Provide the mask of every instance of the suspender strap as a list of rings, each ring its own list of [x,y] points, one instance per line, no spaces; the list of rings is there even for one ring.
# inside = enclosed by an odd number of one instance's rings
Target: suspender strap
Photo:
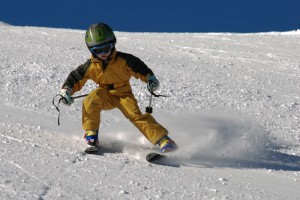
[[[108,90],[115,90],[114,84],[109,84],[106,86]]]
[[[129,85],[129,82],[120,82],[122,83],[118,83],[106,84],[100,85],[100,87],[105,88],[109,90],[114,90],[127,86],[125,85]]]

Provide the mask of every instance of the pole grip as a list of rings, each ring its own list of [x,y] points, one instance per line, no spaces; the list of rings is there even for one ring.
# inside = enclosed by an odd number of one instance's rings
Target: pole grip
[[[152,102],[153,94],[151,94],[149,102],[149,106],[146,107],[146,113],[152,114],[151,113],[153,112],[153,108],[151,106]]]

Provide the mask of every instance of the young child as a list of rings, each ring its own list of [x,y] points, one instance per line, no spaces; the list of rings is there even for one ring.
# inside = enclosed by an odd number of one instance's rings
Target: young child
[[[103,110],[110,110],[116,108],[120,109],[124,116],[130,120],[151,143],[155,145],[158,144],[162,153],[174,151],[177,147],[174,141],[167,136],[168,131],[161,125],[148,113],[142,114],[138,106],[138,104],[132,92],[131,86],[129,81],[132,76],[146,83],[150,91],[156,91],[159,87],[159,82],[151,69],[147,67],[145,63],[133,55],[117,51],[115,47],[116,42],[116,38],[111,28],[107,24],[99,23],[90,26],[86,32],[85,39],[86,44],[91,54],[91,58],[71,72],[62,87],[60,94],[63,96],[65,104],[70,105],[74,102],[71,95],[80,90],[89,78],[100,86],[91,92],[84,100],[82,110],[82,125],[85,132],[84,136],[88,145],[92,147],[92,151],[97,151],[98,137],[98,131],[100,124],[100,112]]]

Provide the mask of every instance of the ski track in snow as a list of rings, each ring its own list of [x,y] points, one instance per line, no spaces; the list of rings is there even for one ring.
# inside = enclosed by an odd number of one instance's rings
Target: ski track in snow
[[[159,93],[170,95],[170,98],[154,98],[154,117],[168,129],[180,148],[177,153],[169,155],[170,160],[163,166],[146,163],[143,159],[148,152],[159,150],[152,145],[116,110],[103,112],[100,133],[101,149],[98,155],[86,155],[83,151],[85,145],[82,139],[81,120],[81,99],[76,100],[73,106],[61,106],[61,126],[57,126],[57,112],[52,105],[52,99],[71,70],[86,60],[90,56],[83,41],[84,31],[78,30],[56,29],[32,27],[18,27],[1,24],[0,36],[0,91],[1,95],[0,112],[0,199],[299,199],[300,176],[300,156],[299,97],[300,59],[299,55],[300,36],[299,31],[279,33],[237,34],[222,33],[218,34],[188,33],[175,34],[171,33],[132,33],[116,32],[118,40],[116,49],[136,55],[152,68],[161,82],[161,89]],[[143,111],[149,102],[149,97],[144,84],[137,80],[132,79],[133,90]],[[97,87],[90,81],[79,94],[84,94]]]

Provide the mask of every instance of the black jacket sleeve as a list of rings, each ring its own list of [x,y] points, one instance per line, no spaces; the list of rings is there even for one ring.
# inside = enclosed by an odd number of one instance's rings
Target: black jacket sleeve
[[[147,76],[148,74],[153,75],[153,71],[142,61],[137,57],[132,55],[133,54],[129,54],[121,52],[117,52],[117,56],[119,56],[126,60],[127,65],[131,68],[134,73],[138,73],[142,75],[143,76]]]
[[[84,64],[80,65],[74,70],[71,72],[66,80],[63,85],[63,87],[67,86],[73,89],[74,91],[74,86],[78,83],[84,79],[84,76],[88,69],[91,63],[91,61],[89,58]]]

